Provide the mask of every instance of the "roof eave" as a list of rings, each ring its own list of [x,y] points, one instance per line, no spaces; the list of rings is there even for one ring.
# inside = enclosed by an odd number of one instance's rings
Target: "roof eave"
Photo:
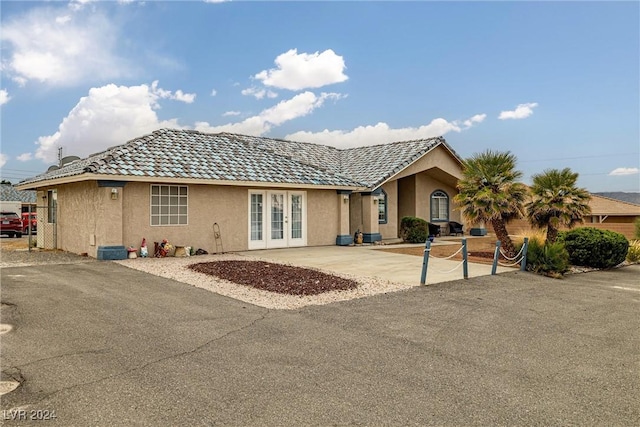
[[[248,181],[222,180],[217,180],[201,178],[163,177],[118,175],[83,173],[83,174],[17,185],[16,188],[23,190],[34,190],[45,187],[54,187],[60,185],[81,182],[102,180],[111,181],[139,182],[154,183],[183,184],[217,185],[226,186],[259,187],[296,188],[326,190],[324,189],[339,190],[364,191],[366,188],[361,186],[347,185],[311,184],[296,183],[274,182]]]

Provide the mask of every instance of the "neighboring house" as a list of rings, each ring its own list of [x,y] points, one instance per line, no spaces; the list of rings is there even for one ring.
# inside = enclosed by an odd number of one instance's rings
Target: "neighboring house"
[[[36,212],[36,192],[27,190],[23,191],[16,189],[13,185],[7,184],[0,184],[0,210],[5,211],[16,212],[19,216],[23,212],[28,212],[30,205],[33,212]]]
[[[588,202],[591,209],[591,215],[584,218],[584,223],[576,225],[575,227],[593,227],[606,230],[614,231],[622,234],[629,239],[634,239],[635,231],[634,221],[640,216],[640,205],[605,197],[599,195],[591,194],[591,200]],[[526,233],[532,228],[526,219],[518,219],[507,224],[507,228],[510,234],[519,235]]]
[[[441,137],[340,150],[330,146],[224,133],[210,134],[187,130],[162,129],[19,183],[18,188],[36,190],[43,206],[38,213],[40,219],[38,244],[99,257],[99,247],[116,246],[139,246],[144,236],[150,244],[167,238],[174,245],[192,246],[212,251],[216,249],[213,224],[218,223],[225,251],[235,251],[294,246],[349,245],[356,230],[363,232],[365,243],[398,237],[400,219],[404,216],[417,216],[444,226],[450,220],[461,222],[460,212],[453,209],[452,201],[462,169],[462,160]],[[46,235],[55,235],[55,239],[46,239]]]

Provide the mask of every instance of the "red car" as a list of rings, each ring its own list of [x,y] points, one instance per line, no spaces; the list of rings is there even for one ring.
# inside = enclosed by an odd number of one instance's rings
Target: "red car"
[[[35,211],[30,214],[27,212],[24,213],[22,213],[22,228],[23,234],[28,234],[29,232],[29,228],[30,226],[32,230],[32,234],[36,234],[37,230],[37,219]],[[31,221],[29,221],[29,214],[31,217]]]
[[[0,212],[0,234],[5,234],[11,237],[22,237],[22,223],[20,218],[17,213],[13,212]]]

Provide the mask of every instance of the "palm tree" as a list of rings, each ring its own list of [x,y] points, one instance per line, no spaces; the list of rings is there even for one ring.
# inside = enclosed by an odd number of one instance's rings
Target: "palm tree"
[[[517,181],[523,174],[515,169],[516,157],[509,152],[496,152],[488,150],[463,161],[463,176],[457,186],[459,193],[454,197],[454,201],[460,207],[465,218],[474,224],[486,222],[491,224],[507,255],[514,258],[516,254],[515,247],[505,226],[510,220],[522,217],[524,213],[524,203],[527,196],[527,186]]]
[[[532,199],[526,205],[527,217],[532,226],[547,229],[546,243],[552,243],[556,241],[559,228],[563,226],[570,228],[583,221],[583,217],[590,214],[591,210],[588,203],[591,197],[587,190],[575,186],[579,173],[573,173],[568,167],[562,170],[554,169],[545,170],[542,174],[533,175],[533,183],[531,187]]]

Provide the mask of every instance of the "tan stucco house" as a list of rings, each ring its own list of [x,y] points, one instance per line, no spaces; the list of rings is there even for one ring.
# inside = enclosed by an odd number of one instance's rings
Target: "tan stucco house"
[[[461,222],[460,212],[453,209],[452,200],[462,168],[462,161],[442,137],[354,148],[343,150],[323,145],[225,133],[209,134],[188,130],[162,129],[24,181],[16,187],[23,190],[36,190],[41,220],[38,247],[48,246],[100,258],[100,248],[130,246],[139,247],[143,236],[149,242],[168,240],[175,245],[193,246],[211,251],[216,249],[213,224],[218,223],[225,251],[233,251],[296,246],[349,245],[357,229],[363,233],[365,243],[398,237],[400,219],[404,216],[417,216],[444,227],[449,220]]]

